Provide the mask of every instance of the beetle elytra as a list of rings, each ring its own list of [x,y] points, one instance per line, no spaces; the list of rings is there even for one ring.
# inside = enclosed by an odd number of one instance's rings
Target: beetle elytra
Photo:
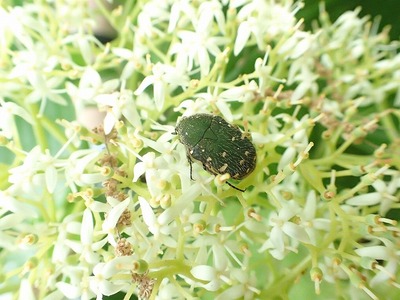
[[[204,169],[210,173],[215,175],[228,173],[231,178],[238,180],[242,179],[249,175],[254,169],[256,165],[256,151],[254,146],[245,133],[242,132],[238,127],[227,122],[222,117],[209,114],[200,113],[187,117],[183,117],[177,125],[175,129],[175,134],[177,134],[181,143],[186,147],[187,155],[190,166],[190,178],[192,179],[192,161],[196,160],[202,163]],[[238,188],[227,182],[228,185],[240,191],[245,191]]]

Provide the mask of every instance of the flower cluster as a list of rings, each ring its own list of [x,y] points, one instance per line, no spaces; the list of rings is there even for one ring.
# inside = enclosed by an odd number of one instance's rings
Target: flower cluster
[[[32,1],[16,7],[10,0],[0,10],[0,226],[0,294],[10,298],[39,299],[91,299],[114,295],[129,300],[134,293],[141,299],[296,299],[295,294],[313,293],[343,298],[368,296],[373,299],[389,298],[399,294],[400,229],[397,225],[400,190],[400,43],[388,41],[387,31],[377,32],[377,24],[358,16],[358,11],[347,12],[332,23],[324,10],[314,30],[306,31],[296,16],[303,2],[265,0],[129,1],[122,5],[117,1]],[[230,180],[226,174],[212,175],[195,162],[191,175],[186,150],[175,135],[175,126],[180,117],[209,112],[221,116],[251,137],[257,151],[257,166],[249,176],[240,181]],[[226,185],[227,179],[245,192]]]

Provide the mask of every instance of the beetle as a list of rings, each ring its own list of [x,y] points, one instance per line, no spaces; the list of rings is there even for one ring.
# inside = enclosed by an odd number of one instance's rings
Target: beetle
[[[231,178],[238,180],[242,179],[249,175],[255,168],[256,164],[256,151],[253,143],[249,140],[248,135],[244,133],[236,126],[229,123],[220,116],[204,113],[200,113],[181,118],[175,129],[175,134],[178,135],[180,141],[186,148],[188,161],[190,166],[190,177],[193,181],[192,174],[192,164],[195,159],[203,164],[203,169],[214,175],[229,173]],[[227,182],[228,185],[240,191],[244,191]]]

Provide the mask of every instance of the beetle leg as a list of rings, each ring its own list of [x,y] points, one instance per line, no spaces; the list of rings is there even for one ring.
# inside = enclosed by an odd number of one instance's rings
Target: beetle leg
[[[193,180],[194,180],[192,176],[192,162],[193,162],[190,156],[188,155],[187,154],[188,163],[189,161],[190,171],[190,179]]]

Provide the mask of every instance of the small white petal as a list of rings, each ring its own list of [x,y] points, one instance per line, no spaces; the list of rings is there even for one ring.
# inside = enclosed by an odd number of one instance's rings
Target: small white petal
[[[84,212],[83,215],[81,230],[80,234],[81,236],[81,240],[83,245],[89,245],[92,243],[93,239],[93,229],[94,229],[92,212],[87,208]]]
[[[233,120],[233,118],[231,110],[225,101],[218,101],[217,100],[216,105],[222,114],[223,116],[228,122],[232,122]]]
[[[220,98],[231,100],[234,99],[238,99],[242,97],[246,91],[245,86],[240,86],[238,87],[234,87],[226,90],[220,93]]]
[[[307,80],[305,80],[301,82],[300,83],[295,89],[291,96],[291,101],[292,103],[296,102],[303,97],[306,93],[311,87],[311,81]]]
[[[117,120],[116,119],[114,115],[110,112],[108,112],[105,117],[104,120],[104,132],[106,135],[110,133],[112,130]]]
[[[378,204],[381,200],[382,199],[382,195],[380,193],[376,192],[371,192],[373,193],[364,194],[355,196],[346,201],[346,204],[350,205],[359,206],[365,206],[374,205]]]
[[[279,252],[283,252],[285,247],[283,238],[283,234],[282,230],[278,227],[273,227],[271,231],[269,241],[270,239],[271,243],[275,249]]]
[[[33,290],[33,288],[30,282],[30,280],[26,279],[22,279],[19,288],[19,292],[18,294],[20,295],[19,299],[22,300],[36,300],[35,294]]]
[[[244,21],[239,25],[238,31],[236,35],[236,38],[234,48],[234,55],[236,56],[242,51],[246,44],[250,36],[251,32],[250,26],[249,26],[248,22]]]
[[[245,288],[243,284],[238,284],[238,285],[230,287],[224,291],[215,298],[215,300],[238,299],[244,299],[242,298],[244,294]]]
[[[308,220],[314,219],[316,210],[317,202],[317,200],[315,190],[311,190],[308,194],[306,200],[306,204],[303,210],[303,214],[305,219]]]
[[[106,263],[103,267],[101,271],[101,273],[105,278],[109,278],[118,273],[122,270],[130,270],[134,261],[133,257],[131,256],[120,256],[114,258]]]
[[[115,55],[125,59],[125,60],[129,60],[132,56],[133,55],[132,51],[125,48],[112,47],[112,53],[115,54]]]
[[[388,248],[384,246],[372,246],[370,247],[366,247],[358,249],[355,250],[355,251],[359,256],[366,257],[370,257],[376,259],[384,260],[388,260],[390,258],[390,254]]]
[[[144,79],[139,86],[135,91],[134,94],[136,95],[140,95],[148,86],[152,85],[155,81],[155,77],[154,75],[150,75],[145,78]]]
[[[311,242],[309,237],[305,229],[302,227],[298,225],[291,222],[285,222],[283,226],[282,227],[283,232],[292,238],[296,240],[300,241],[304,243],[310,244]]]
[[[80,298],[82,292],[80,288],[71,284],[60,281],[61,282],[57,282],[56,285],[57,288],[66,298],[71,299],[76,299]]]
[[[112,210],[108,213],[107,217],[104,222],[102,228],[107,232],[108,232],[113,229],[114,229],[120,217],[125,210],[128,206],[130,202],[130,198],[129,197],[123,201],[111,209]]]
[[[103,281],[99,287],[100,289],[101,294],[105,295],[106,296],[110,296],[115,294],[120,291],[123,287],[122,285],[117,285],[112,283],[108,281]]]
[[[228,266],[228,262],[227,257],[225,254],[224,248],[222,246],[218,245],[213,245],[212,250],[213,250],[214,258],[214,264],[216,269],[219,270],[225,270]]]
[[[58,176],[56,168],[52,167],[54,166],[49,166],[45,171],[45,176],[46,186],[49,193],[53,193],[55,189],[57,182]]]
[[[108,241],[107,237],[106,237],[101,240],[97,242],[93,243],[91,247],[93,251],[98,251],[104,247],[104,246]]]
[[[282,170],[291,163],[293,162],[294,158],[296,155],[297,150],[293,147],[288,147],[284,152],[282,156],[281,157],[278,167],[279,170]]]
[[[87,39],[83,38],[79,38],[78,41],[78,46],[81,52],[83,58],[86,64],[87,65],[91,65],[93,61],[93,57],[92,48],[89,43]]]
[[[207,51],[205,48],[201,48],[198,52],[199,62],[201,70],[201,74],[205,76],[208,75],[210,68],[210,64],[211,64],[208,52]]]
[[[198,279],[207,281],[211,281],[215,279],[217,275],[215,269],[207,265],[198,265],[200,266],[196,266],[191,269],[191,273],[194,277]]]
[[[128,80],[132,75],[136,69],[136,65],[135,62],[131,61],[129,61],[125,66],[122,71],[120,78],[122,80]]]
[[[153,234],[156,234],[155,229],[154,227],[156,222],[156,218],[154,213],[151,207],[147,201],[144,198],[140,197],[139,196],[139,201],[141,208],[144,222],[145,222],[149,229]]]
[[[91,174],[81,174],[80,179],[81,180],[83,185],[88,184],[93,184],[101,182],[105,180],[106,178],[106,176],[100,173],[95,173]]]
[[[159,80],[154,83],[154,99],[156,106],[156,107],[160,112],[162,109],[164,104],[165,98],[165,92],[166,92],[165,88],[165,84],[161,81]]]
[[[0,218],[0,228],[3,232],[3,230],[15,227],[21,223],[22,223],[24,219],[22,216],[23,215],[15,214],[7,214],[9,215],[5,215]],[[1,201],[0,204],[1,206]]]

